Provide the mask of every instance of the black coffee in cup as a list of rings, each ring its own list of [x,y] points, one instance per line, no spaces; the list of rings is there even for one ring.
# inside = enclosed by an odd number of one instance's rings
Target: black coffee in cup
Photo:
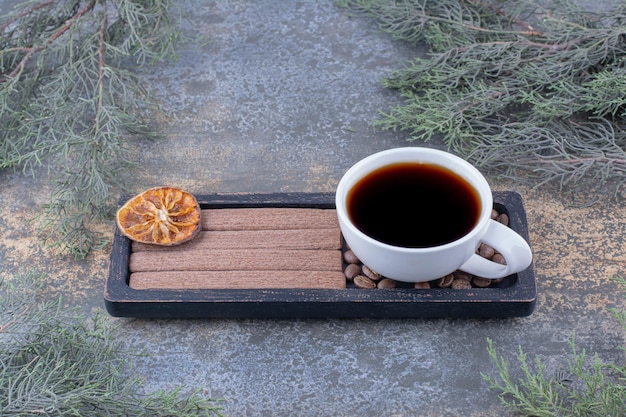
[[[478,222],[481,211],[481,202],[479,194],[467,181],[447,168],[435,164],[406,162],[387,165],[373,171],[358,181],[348,192],[346,202],[347,212],[351,221],[360,231],[378,241],[394,246],[412,248],[422,248],[438,246],[457,240],[472,230]]]

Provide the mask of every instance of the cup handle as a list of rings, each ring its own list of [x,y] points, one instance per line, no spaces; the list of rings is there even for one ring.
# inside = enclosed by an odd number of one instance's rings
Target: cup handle
[[[477,276],[490,279],[502,278],[521,271],[527,268],[530,264],[532,260],[532,253],[530,247],[524,238],[508,227],[492,219],[486,233],[481,239],[482,242],[492,247],[503,255],[507,263],[506,265],[495,263],[476,254],[472,255],[459,269]]]

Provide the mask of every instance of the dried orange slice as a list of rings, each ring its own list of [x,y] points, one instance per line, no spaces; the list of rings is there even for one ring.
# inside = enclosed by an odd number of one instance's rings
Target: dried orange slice
[[[201,209],[195,197],[191,194],[178,188],[164,186],[149,189],[127,201],[117,212],[116,220],[119,230],[130,239],[140,242],[167,246],[178,245],[191,239],[197,235],[201,228],[200,221]]]

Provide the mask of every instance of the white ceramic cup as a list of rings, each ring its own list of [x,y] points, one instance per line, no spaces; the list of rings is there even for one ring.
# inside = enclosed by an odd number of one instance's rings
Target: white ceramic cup
[[[345,173],[338,185],[336,192],[336,209],[341,231],[348,246],[362,262],[385,277],[404,282],[422,282],[440,278],[458,269],[477,276],[492,279],[505,277],[526,269],[532,261],[531,249],[525,239],[508,227],[491,219],[493,204],[492,192],[484,176],[473,166],[464,160],[450,153],[434,149],[421,147],[404,147],[383,151],[369,156],[356,163]],[[454,241],[437,246],[421,248],[411,248],[395,246],[375,240],[358,229],[351,221],[347,208],[347,200],[349,192],[357,183],[371,172],[388,165],[407,162],[423,163],[437,165],[452,171],[470,184],[478,193],[480,200],[480,214],[474,228],[466,234]],[[506,265],[495,263],[476,254],[477,249],[481,242],[491,246],[503,255],[506,261]],[[420,204],[437,204],[436,200],[428,203],[420,200]],[[419,196],[410,196],[414,198],[419,200]]]

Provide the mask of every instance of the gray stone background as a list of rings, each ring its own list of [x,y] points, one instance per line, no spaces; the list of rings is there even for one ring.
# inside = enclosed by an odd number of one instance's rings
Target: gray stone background
[[[130,351],[144,350],[148,355],[132,359],[132,374],[146,379],[145,390],[170,389],[183,384],[186,393],[201,388],[212,398],[223,398],[227,416],[460,416],[506,416],[495,391],[489,391],[479,373],[496,373],[486,351],[486,338],[491,338],[499,353],[513,361],[520,346],[546,363],[548,374],[564,368],[571,333],[575,330],[580,347],[598,353],[603,360],[624,361],[624,333],[605,308],[624,304],[609,277],[625,273],[626,210],[622,206],[599,204],[586,208],[575,208],[568,197],[490,178],[495,190],[514,190],[522,193],[527,211],[539,294],[537,310],[530,317],[511,319],[401,319],[161,320],[110,318],[118,325],[117,336]],[[333,191],[343,172],[357,160],[379,150],[408,145],[404,133],[376,131],[371,125],[380,111],[400,102],[398,95],[380,86],[380,79],[417,54],[425,52],[379,32],[375,22],[335,6],[332,1],[225,0],[189,2],[190,19],[182,28],[207,40],[200,45],[189,43],[181,47],[177,64],[159,64],[141,71],[141,76],[152,87],[163,106],[164,117],[156,121],[165,134],[161,141],[136,144],[137,162],[145,168],[137,174],[136,191],[159,184],[175,185],[199,194],[226,192]],[[82,261],[60,257],[41,246],[28,223],[47,200],[51,187],[43,169],[36,179],[18,172],[0,171],[0,182],[5,203],[0,209],[0,266],[5,277],[30,267],[46,273],[49,296],[62,295],[67,307],[78,306],[88,314],[104,311],[102,294],[108,266],[110,246]],[[612,6],[612,1],[580,1],[589,9]],[[15,2],[0,1],[0,10],[5,11]],[[102,230],[112,236],[113,227],[105,224]]]

